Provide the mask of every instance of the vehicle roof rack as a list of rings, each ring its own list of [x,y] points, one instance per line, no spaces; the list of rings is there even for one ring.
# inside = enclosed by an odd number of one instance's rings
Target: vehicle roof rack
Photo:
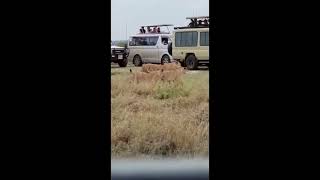
[[[201,26],[189,27],[174,27],[174,29],[191,29],[194,28],[192,29],[197,28],[209,28],[209,25],[205,26]]]
[[[207,16],[199,16],[195,17],[186,17],[186,19],[208,19],[211,17]]]
[[[139,26],[142,27],[157,27],[170,26],[175,26],[172,24],[161,24],[157,25],[151,25]]]
[[[210,17],[208,16],[196,16],[192,17],[187,17],[185,18],[191,21],[188,26],[182,27],[174,27],[174,29],[182,29],[199,28],[209,28],[209,21]]]

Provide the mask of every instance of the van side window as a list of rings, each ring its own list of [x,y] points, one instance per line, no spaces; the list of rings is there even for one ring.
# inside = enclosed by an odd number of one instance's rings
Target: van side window
[[[197,46],[198,36],[198,32],[194,31],[189,31],[191,32],[179,32],[175,33],[176,38],[175,39],[175,46],[178,47],[193,47]]]
[[[147,45],[151,46],[155,46],[157,44],[159,37],[148,37],[148,44]]]
[[[168,43],[168,37],[162,37],[161,41],[163,43],[161,44],[167,45]]]
[[[145,39],[142,37],[131,37],[129,40],[129,45],[132,46],[140,46],[144,44],[145,44]]]
[[[155,46],[157,44],[158,38],[159,37],[133,37],[129,39],[129,45],[132,46]]]
[[[181,47],[181,43],[180,45],[181,39],[181,34],[182,33],[179,32],[175,33],[175,46],[177,47]]]
[[[209,46],[209,32],[200,32],[200,46]]]
[[[135,38],[131,37],[130,36],[129,43],[130,46],[135,46],[136,45]]]
[[[148,39],[144,37],[142,37],[140,43],[140,45],[148,45]]]

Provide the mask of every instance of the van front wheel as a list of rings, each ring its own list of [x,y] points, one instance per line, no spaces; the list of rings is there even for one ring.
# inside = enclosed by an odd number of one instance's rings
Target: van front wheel
[[[188,70],[193,70],[197,69],[198,65],[198,62],[195,56],[193,55],[189,55],[186,59],[186,65]]]
[[[134,56],[133,60],[133,64],[136,66],[141,66],[142,65],[142,61],[140,56],[139,55],[135,55],[137,56]]]
[[[170,63],[170,57],[167,55],[163,55],[161,59],[161,64],[168,63]]]

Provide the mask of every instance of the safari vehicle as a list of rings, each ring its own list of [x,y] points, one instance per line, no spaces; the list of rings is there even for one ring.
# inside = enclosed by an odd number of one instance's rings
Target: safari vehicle
[[[179,61],[183,67],[188,67],[186,68],[190,70],[197,69],[199,65],[204,65],[209,66],[209,16],[202,16],[198,17],[187,17],[186,19],[192,20],[191,21],[188,27],[174,27],[174,30],[172,40],[172,44],[168,45],[168,50],[172,56],[174,60]]]
[[[136,66],[141,66],[145,63],[171,63],[172,57],[168,51],[168,45],[171,41],[171,35],[168,26],[174,26],[170,24],[162,24],[164,25],[159,25],[141,26],[140,33],[133,35],[129,37],[128,46],[130,53],[128,59],[132,60],[133,64]],[[168,31],[162,31],[159,27],[167,27]],[[145,31],[144,27],[148,28]]]
[[[129,54],[129,52],[128,48],[124,47],[115,46],[111,45],[111,52],[112,58],[112,62],[117,63],[118,63],[120,67],[126,67],[128,62],[128,59],[127,58]]]

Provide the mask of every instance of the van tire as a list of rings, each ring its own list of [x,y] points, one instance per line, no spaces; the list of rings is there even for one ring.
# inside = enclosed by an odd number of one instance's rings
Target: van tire
[[[189,55],[186,59],[186,65],[188,70],[194,70],[198,68],[198,62],[195,56],[192,54],[193,55]]]
[[[123,60],[118,62],[118,65],[121,67],[126,67],[128,62],[128,60],[129,59],[125,58]]]
[[[161,64],[168,63],[170,63],[170,57],[169,56],[165,54],[165,55],[162,56],[161,60]]]
[[[142,66],[142,61],[140,56],[139,55],[135,55],[133,59],[133,64],[136,66]]]

